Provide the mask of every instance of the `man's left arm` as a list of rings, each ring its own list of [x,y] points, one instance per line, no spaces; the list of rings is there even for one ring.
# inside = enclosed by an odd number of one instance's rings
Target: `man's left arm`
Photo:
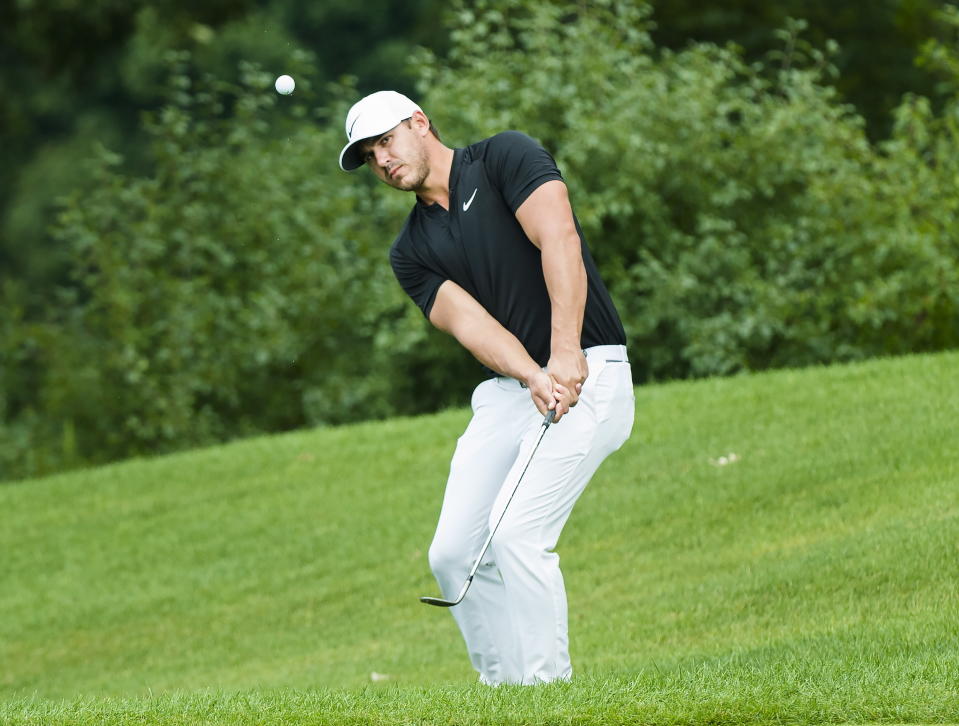
[[[569,392],[567,406],[575,405],[588,373],[588,367],[581,346],[581,335],[587,292],[587,278],[582,256],[581,241],[576,228],[566,186],[562,181],[553,179],[544,183],[534,190],[516,211],[516,216],[527,236],[541,251],[543,271],[551,303],[551,354],[547,369],[548,373]]]

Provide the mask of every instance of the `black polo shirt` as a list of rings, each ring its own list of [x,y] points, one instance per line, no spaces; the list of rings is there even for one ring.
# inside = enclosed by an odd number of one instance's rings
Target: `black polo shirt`
[[[468,292],[499,322],[519,339],[532,358],[543,367],[550,357],[551,307],[542,267],[540,250],[528,239],[514,213],[538,186],[550,180],[563,179],[552,157],[531,137],[515,131],[508,131],[454,152],[450,181],[449,211],[437,204],[416,203],[390,250],[391,265],[398,281],[428,319],[440,284],[450,279]],[[590,254],[577,220],[588,284],[581,340],[582,347],[626,343],[623,326]]]

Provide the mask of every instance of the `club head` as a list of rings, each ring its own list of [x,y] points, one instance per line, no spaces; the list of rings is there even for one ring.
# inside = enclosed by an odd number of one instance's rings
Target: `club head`
[[[419,598],[421,602],[440,607],[451,607],[457,605],[459,601],[451,601],[433,597],[425,596]]]

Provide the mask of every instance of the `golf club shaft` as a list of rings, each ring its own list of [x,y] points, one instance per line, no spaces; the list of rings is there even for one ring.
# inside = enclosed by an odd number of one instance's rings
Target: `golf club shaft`
[[[549,410],[544,419],[538,438],[529,455],[524,465],[496,523],[491,530],[485,541],[479,554],[476,559],[456,600],[448,601],[437,598],[420,598],[422,602],[439,606],[452,606],[461,602],[469,588],[474,577],[510,504],[513,499],[526,472],[547,430],[555,416],[555,410]]]

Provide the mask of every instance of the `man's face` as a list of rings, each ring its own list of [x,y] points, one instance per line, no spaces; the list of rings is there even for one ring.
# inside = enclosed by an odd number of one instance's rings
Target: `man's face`
[[[381,136],[364,141],[361,146],[364,161],[381,181],[397,189],[404,191],[414,191],[421,188],[429,173],[429,160],[422,138],[412,127],[410,120],[406,120]]]

